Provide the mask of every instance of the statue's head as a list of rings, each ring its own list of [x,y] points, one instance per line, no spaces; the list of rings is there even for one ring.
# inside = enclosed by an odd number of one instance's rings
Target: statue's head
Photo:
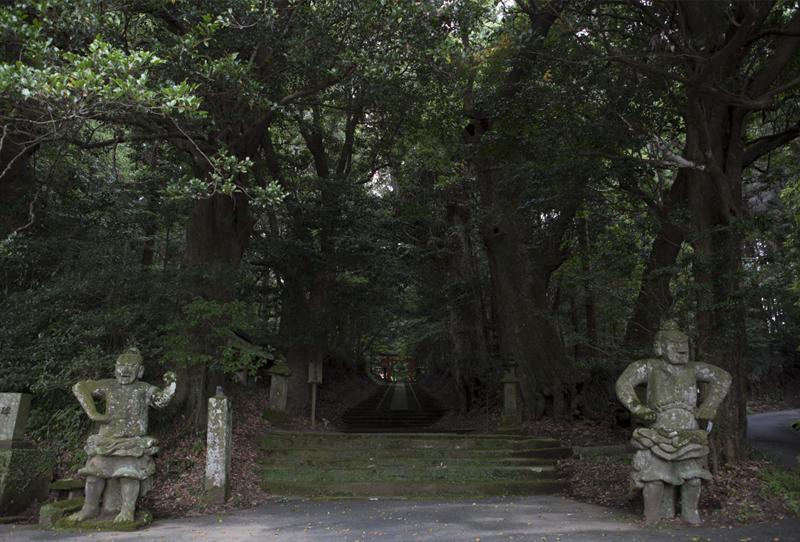
[[[677,323],[673,320],[668,320],[662,326],[660,330],[656,333],[654,345],[655,353],[670,363],[675,364],[684,364],[689,362],[689,343],[688,336],[680,330]]]
[[[131,384],[143,376],[144,368],[141,354],[137,348],[132,347],[118,357],[116,361],[115,372],[115,377],[120,384],[126,385]]]

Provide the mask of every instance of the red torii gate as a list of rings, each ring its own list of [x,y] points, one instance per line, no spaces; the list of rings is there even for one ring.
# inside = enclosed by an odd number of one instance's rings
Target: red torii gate
[[[379,354],[381,366],[380,377],[387,381],[392,381],[395,365],[405,365],[407,369],[407,377],[409,382],[414,382],[416,379],[417,364],[415,359],[410,357],[390,353],[386,354]]]

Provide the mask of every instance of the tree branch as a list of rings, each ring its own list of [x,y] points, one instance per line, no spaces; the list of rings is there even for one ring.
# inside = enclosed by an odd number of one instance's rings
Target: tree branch
[[[800,136],[800,121],[795,126],[782,132],[759,138],[749,143],[744,151],[743,160],[743,167],[747,167],[757,160],[761,157],[786,144]]]

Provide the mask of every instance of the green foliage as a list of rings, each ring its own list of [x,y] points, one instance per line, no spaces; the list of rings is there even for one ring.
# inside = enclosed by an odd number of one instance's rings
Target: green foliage
[[[250,328],[252,321],[247,304],[240,302],[220,302],[201,299],[196,299],[182,306],[180,316],[163,326],[163,337],[164,359],[167,364],[178,365],[187,360],[192,364],[213,367],[218,366],[228,372],[235,372],[242,369],[252,373],[265,364],[266,360],[245,352],[238,351],[227,345],[227,338],[232,329],[246,330]]]
[[[781,498],[789,509],[796,515],[800,515],[800,474],[795,471],[775,467],[765,469],[760,473],[760,477],[764,482],[766,491],[772,495]]]

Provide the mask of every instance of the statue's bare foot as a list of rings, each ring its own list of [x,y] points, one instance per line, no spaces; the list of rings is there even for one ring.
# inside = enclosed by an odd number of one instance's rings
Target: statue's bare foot
[[[126,511],[124,510],[119,512],[117,516],[113,520],[115,523],[130,522],[134,521],[134,513],[131,511]]]
[[[99,511],[99,507],[93,507],[87,508],[85,507],[78,512],[70,515],[69,515],[67,519],[74,522],[79,522],[94,518],[98,515]]]
[[[700,525],[702,522],[698,512],[696,510],[692,511],[688,511],[681,514],[683,521],[691,525]]]

